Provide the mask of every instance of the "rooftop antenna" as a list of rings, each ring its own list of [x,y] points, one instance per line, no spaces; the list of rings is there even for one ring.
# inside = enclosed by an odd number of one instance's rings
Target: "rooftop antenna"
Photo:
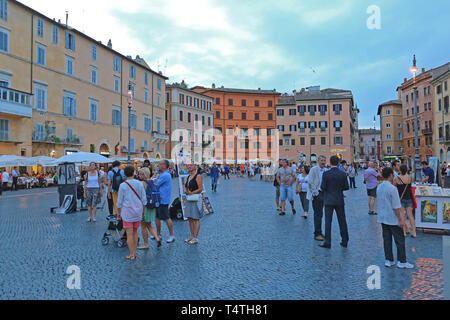
[[[69,13],[66,9],[66,27],[68,27],[68,21]]]
[[[168,62],[168,59],[166,58],[163,72],[165,75],[166,71]]]

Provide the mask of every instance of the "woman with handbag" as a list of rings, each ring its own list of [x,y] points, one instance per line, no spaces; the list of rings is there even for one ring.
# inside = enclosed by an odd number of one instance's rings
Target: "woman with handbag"
[[[407,165],[400,165],[400,174],[394,179],[393,184],[397,187],[399,194],[402,208],[401,209],[402,215],[405,216],[405,210],[406,212],[407,220],[404,228],[404,232],[405,238],[407,233],[410,233],[413,238],[416,238],[416,231],[415,220],[413,212],[413,197],[411,188],[412,180],[411,176],[407,175],[408,169]]]
[[[200,226],[200,220],[203,215],[202,211],[199,209],[199,205],[201,205],[201,194],[203,190],[203,185],[202,176],[197,173],[197,166],[194,164],[189,164],[188,167],[190,174],[186,181],[184,191],[186,195],[186,198],[184,214],[186,218],[188,218],[189,222],[191,237],[185,240],[188,245],[198,244],[198,237]]]
[[[308,215],[309,205],[309,201],[306,197],[308,190],[308,183],[309,167],[305,165],[300,168],[301,173],[297,175],[297,178],[296,193],[299,194],[302,206],[304,212],[303,219],[307,219]]]

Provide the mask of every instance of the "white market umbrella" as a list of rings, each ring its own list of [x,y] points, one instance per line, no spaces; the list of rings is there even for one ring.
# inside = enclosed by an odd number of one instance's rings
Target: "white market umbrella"
[[[44,167],[53,164],[56,159],[46,156],[38,156],[30,158],[29,158],[22,160],[20,160],[20,166],[26,166],[28,167],[40,165]]]
[[[87,165],[92,162],[102,164],[111,162],[111,159],[109,159],[99,154],[95,153],[81,152],[71,154],[67,155],[60,158],[55,161],[56,164],[66,163],[87,164]]]
[[[9,167],[20,166],[20,161],[27,159],[24,157],[12,155],[3,155],[1,156],[0,157],[0,167]]]

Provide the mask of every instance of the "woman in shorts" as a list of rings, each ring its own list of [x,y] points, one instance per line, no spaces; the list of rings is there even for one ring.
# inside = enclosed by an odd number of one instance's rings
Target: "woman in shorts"
[[[412,177],[408,173],[408,167],[404,164],[400,166],[400,174],[394,179],[393,184],[398,188],[399,195],[401,202],[401,213],[404,217],[406,213],[407,218],[406,223],[404,228],[404,232],[405,238],[407,233],[410,233],[413,238],[416,238],[416,229],[415,220],[413,212],[413,197],[411,187],[412,181]]]
[[[119,213],[119,219],[123,219],[123,227],[126,231],[127,235],[127,242],[130,253],[125,259],[135,260],[138,240],[138,235],[137,231],[140,226],[143,214],[144,207],[147,202],[146,193],[144,188],[142,182],[134,179],[135,168],[132,166],[128,166],[123,170],[127,180],[120,184],[118,195],[117,206]]]
[[[101,196],[103,191],[103,187],[102,178],[97,169],[97,165],[93,161],[90,165],[88,170],[84,176],[84,198],[88,207],[89,219],[88,217],[87,222],[92,222],[90,221],[96,222],[96,214],[97,206],[101,201]]]

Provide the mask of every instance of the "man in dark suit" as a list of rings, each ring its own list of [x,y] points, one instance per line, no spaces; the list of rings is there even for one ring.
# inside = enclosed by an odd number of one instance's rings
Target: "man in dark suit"
[[[325,220],[325,242],[319,246],[326,248],[331,248],[331,234],[333,211],[336,211],[338,221],[342,240],[340,244],[341,246],[346,248],[349,240],[348,232],[345,214],[345,207],[343,191],[349,190],[349,186],[346,174],[338,169],[339,159],[337,156],[330,157],[331,169],[323,174],[321,189],[324,194]]]

